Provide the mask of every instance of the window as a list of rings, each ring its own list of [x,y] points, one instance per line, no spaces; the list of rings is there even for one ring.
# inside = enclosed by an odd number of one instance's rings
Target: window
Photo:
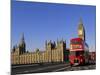
[[[77,56],[83,55],[83,51],[77,51],[76,53],[76,57]]]
[[[74,55],[75,57],[75,51],[71,51],[70,54],[70,55]]]
[[[72,51],[71,50],[70,55],[78,56],[83,55],[84,52],[82,51]]]
[[[82,44],[82,41],[74,40],[70,42],[72,43],[70,44]]]

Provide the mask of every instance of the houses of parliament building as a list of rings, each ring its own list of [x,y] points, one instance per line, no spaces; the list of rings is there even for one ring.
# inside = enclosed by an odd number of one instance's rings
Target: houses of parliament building
[[[45,45],[45,51],[39,51],[39,49],[35,49],[37,50],[34,52],[27,52],[26,50],[26,46],[24,38],[24,35],[22,35],[20,42],[18,46],[14,46],[12,50],[11,57],[11,64],[26,64],[41,63],[56,62],[63,62],[64,60],[64,50],[66,50],[66,41],[60,40],[62,41],[57,41],[57,43],[51,41],[51,39],[48,43],[46,40]]]

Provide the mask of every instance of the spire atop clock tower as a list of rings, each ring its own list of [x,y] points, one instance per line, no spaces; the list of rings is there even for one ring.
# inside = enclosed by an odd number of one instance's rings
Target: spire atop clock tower
[[[81,17],[79,21],[78,32],[78,37],[83,39],[85,42],[85,30],[83,24],[82,19]]]

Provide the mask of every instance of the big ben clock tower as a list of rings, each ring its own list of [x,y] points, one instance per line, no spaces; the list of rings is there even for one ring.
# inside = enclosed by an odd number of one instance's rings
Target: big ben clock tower
[[[83,39],[85,42],[85,30],[83,24],[81,17],[80,19],[78,29],[78,37]]]

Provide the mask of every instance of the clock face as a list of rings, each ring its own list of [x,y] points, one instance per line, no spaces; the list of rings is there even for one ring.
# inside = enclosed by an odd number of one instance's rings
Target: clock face
[[[79,30],[79,34],[82,34],[82,30]]]

